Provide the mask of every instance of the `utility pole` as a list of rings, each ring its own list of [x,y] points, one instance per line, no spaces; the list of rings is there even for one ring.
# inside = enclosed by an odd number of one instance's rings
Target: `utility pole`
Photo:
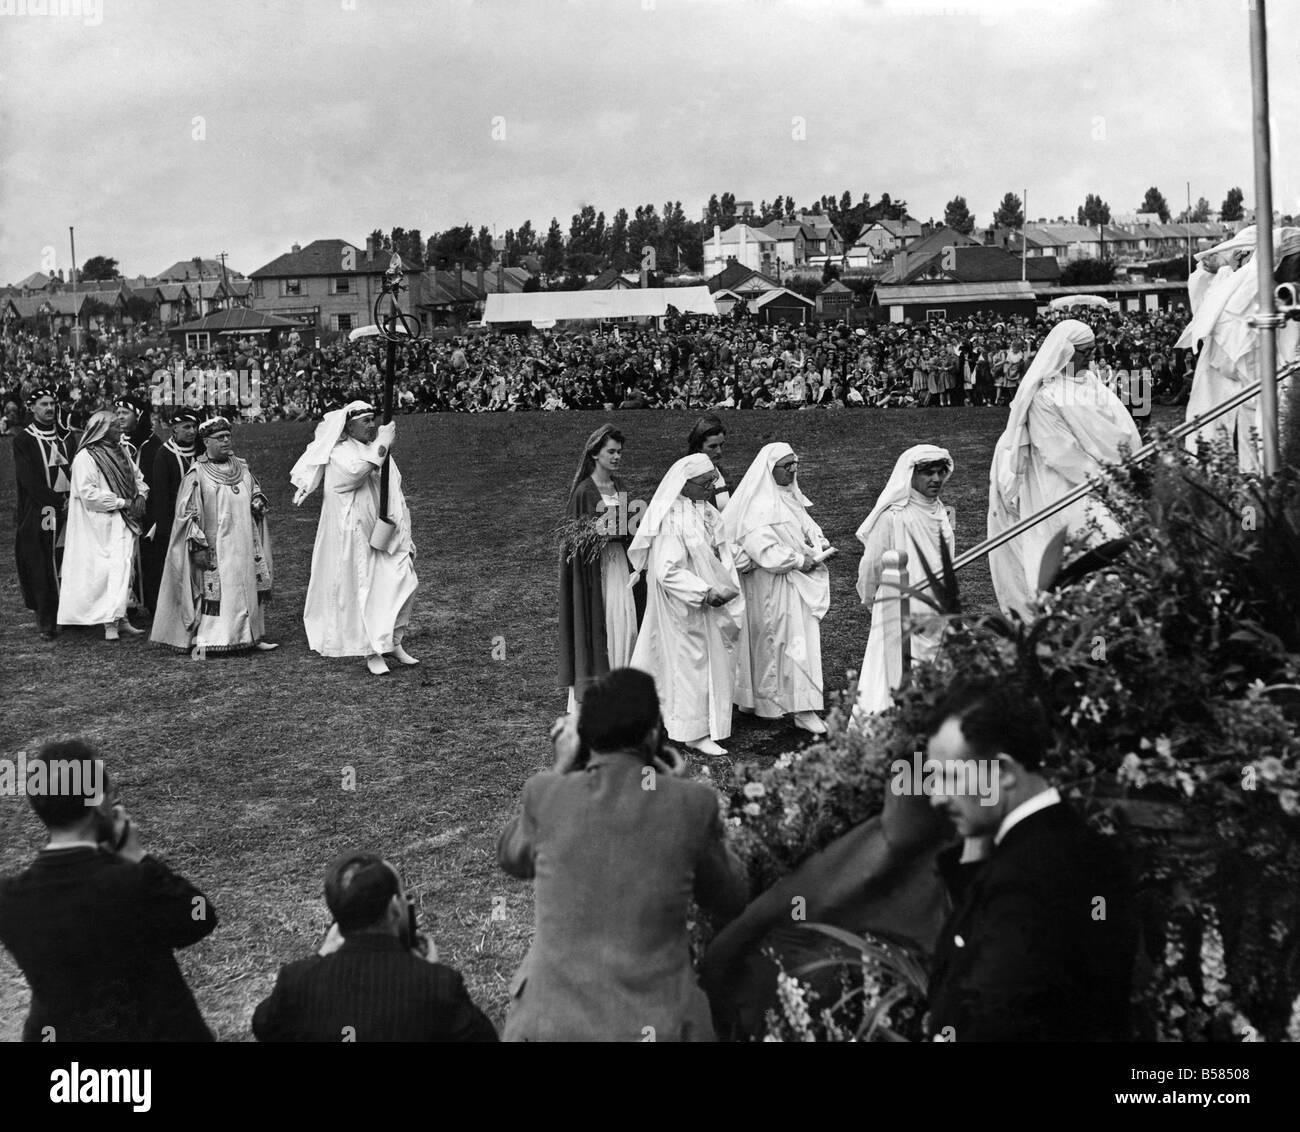
[[[72,263],[71,270],[72,292],[75,297],[77,291],[77,267],[75,251],[75,227],[69,226]],[[81,328],[79,315],[74,300],[72,337],[74,354],[80,352]]]
[[[222,283],[226,293],[226,309],[230,309],[233,304],[232,298],[230,294],[226,269],[226,258],[228,253],[223,251],[218,254],[221,266]]]
[[[1187,182],[1187,210],[1185,218],[1187,226],[1187,270],[1189,279],[1192,271],[1192,242],[1190,229],[1192,212],[1190,193],[1190,181]]]
[[[1027,188],[1022,190],[1022,211],[1023,215],[1022,220],[1022,274],[1021,279],[1023,283],[1027,280],[1027,230],[1028,220],[1027,197]]]

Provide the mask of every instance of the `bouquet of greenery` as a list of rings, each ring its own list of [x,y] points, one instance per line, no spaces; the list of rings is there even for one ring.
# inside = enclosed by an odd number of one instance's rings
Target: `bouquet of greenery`
[[[554,530],[558,548],[563,552],[566,564],[576,562],[584,566],[595,565],[600,562],[604,548],[610,537],[599,517],[587,515],[564,520]]]

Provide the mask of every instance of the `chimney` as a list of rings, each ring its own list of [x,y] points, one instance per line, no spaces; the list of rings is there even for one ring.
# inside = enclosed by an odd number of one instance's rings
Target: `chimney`
[[[291,248],[291,253],[296,254],[300,253],[301,249],[300,245],[295,242]]]
[[[374,242],[373,237],[367,237],[365,242],[366,258],[367,262],[372,262],[374,257]]]

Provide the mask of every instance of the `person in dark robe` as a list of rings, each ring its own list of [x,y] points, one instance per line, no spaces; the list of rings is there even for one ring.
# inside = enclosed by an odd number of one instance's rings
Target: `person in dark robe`
[[[151,406],[149,402],[130,396],[123,396],[114,400],[114,409],[122,436],[122,446],[141,473],[147,487],[152,490],[153,461],[163,442],[154,432]],[[144,557],[148,543],[138,539],[136,565],[132,582],[131,605],[140,611],[152,608],[145,589],[147,570]]]
[[[626,551],[632,533],[626,489],[617,473],[625,437],[610,424],[600,426],[588,437],[570,491],[566,514],[567,521],[592,521],[606,538],[598,553],[584,554],[567,544],[560,551],[559,656],[560,684],[569,688],[569,712],[576,711],[589,685],[613,669],[629,665],[644,604],[644,583],[639,583],[639,595],[628,588],[630,572]]]
[[[140,469],[150,487],[141,552],[144,581],[144,599],[148,608],[155,611],[181,482],[197,455],[196,439],[200,416],[193,410],[180,408],[171,417],[171,438],[159,446],[149,470]]]
[[[707,414],[698,418],[688,437],[688,454],[703,453],[711,459],[718,474],[709,502],[720,512],[724,510],[730,498],[730,492],[720,460],[727,432],[721,421],[716,415]]]
[[[52,388],[39,388],[31,396],[33,422],[14,435],[13,442],[17,503],[15,522],[15,552],[19,584],[26,607],[36,613],[39,635],[45,640],[53,640],[57,633],[57,612],[70,487],[70,464],[75,445],[70,434],[59,428],[57,418],[58,401]]]

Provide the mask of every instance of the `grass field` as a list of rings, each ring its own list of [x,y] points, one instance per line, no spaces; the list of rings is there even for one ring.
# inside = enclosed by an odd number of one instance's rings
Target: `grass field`
[[[147,849],[161,856],[213,898],[221,923],[209,938],[180,956],[205,1018],[223,1040],[248,1040],[252,1009],[270,989],[279,965],[310,953],[329,924],[320,889],[325,862],[346,848],[373,847],[398,863],[420,902],[420,918],[446,961],[464,973],[472,994],[499,1026],[505,1015],[507,981],[526,949],[531,930],[531,889],[496,870],[494,844],[526,777],[550,761],[546,730],[566,701],[555,674],[556,561],[551,530],[561,516],[582,441],[601,420],[613,420],[627,435],[623,470],[633,493],[647,499],[664,470],[684,449],[693,414],[644,411],[608,414],[426,415],[401,418],[396,449],[412,511],[421,587],[406,644],[423,664],[374,679],[359,660],[325,660],[308,651],[301,619],[320,495],[297,511],[287,473],[311,436],[311,425],[238,426],[234,442],[268,491],[277,575],[268,628],[280,651],[192,661],[139,641],[105,643],[99,630],[66,630],[54,644],[40,641],[12,571],[13,473],[9,456],[0,457],[0,538],[7,561],[0,590],[3,699],[0,745],[8,756],[59,734],[85,735],[105,753]],[[730,414],[724,466],[733,486],[763,443],[784,439],[800,454],[800,483],[841,556],[832,563],[832,603],[823,625],[823,660],[829,688],[842,688],[866,647],[867,616],[853,592],[860,547],[853,537],[903,448],[919,442],[938,442],[951,450],[957,468],[944,497],[956,507],[959,548],[970,546],[984,534],[989,457],[1006,415],[1004,408]],[[21,799],[0,798],[0,873],[21,869],[42,844],[41,829]],[[801,744],[803,733],[737,718],[737,731],[713,772],[725,777],[731,759],[772,756]],[[0,953],[0,1038],[16,1040],[27,1005],[26,983],[7,956]],[[965,600],[977,607],[993,600],[987,570],[982,562],[962,576]],[[347,766],[355,769],[356,790],[342,789]]]

